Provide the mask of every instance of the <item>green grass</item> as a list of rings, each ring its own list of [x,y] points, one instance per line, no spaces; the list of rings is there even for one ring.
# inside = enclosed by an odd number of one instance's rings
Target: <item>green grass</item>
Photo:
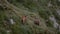
[[[22,22],[21,22],[21,18],[14,13],[13,12],[10,12],[10,14],[9,13],[9,12],[4,10],[2,7],[0,7],[0,34],[7,34],[6,30],[9,29],[13,31],[10,34],[39,34],[40,33],[40,34],[45,34],[46,31],[44,29],[40,28],[40,26],[37,26],[35,25],[31,27],[31,25],[27,25],[25,24],[25,25],[23,25],[21,24]],[[58,16],[58,14],[55,12],[56,7],[55,6],[53,8],[49,8],[49,10],[48,10],[47,4],[48,4],[49,0],[40,0],[38,2],[35,2],[31,0],[11,0],[11,1],[8,1],[15,6],[22,9],[26,9],[26,8],[29,8],[27,9],[28,10],[28,12],[37,12],[41,18],[43,18],[44,20],[47,20],[51,14],[50,12],[54,13],[52,15],[54,15],[57,20],[59,22],[60,19],[60,16]],[[6,27],[4,27],[4,24],[3,24],[5,20],[5,19],[9,19],[12,16],[12,18],[15,21],[15,24],[13,25],[12,24],[8,25]],[[52,25],[53,23],[49,20],[48,23],[45,24],[49,27],[53,28],[53,25]],[[55,4],[55,0],[51,0],[53,5],[57,5]],[[9,28],[5,28],[7,27],[10,26]],[[31,16],[34,16],[31,14]],[[51,10],[51,11],[48,11]],[[22,7],[24,7],[22,8]],[[8,12],[6,13],[6,12]],[[7,16],[7,15],[9,15]],[[12,15],[10,16],[10,15]],[[58,4],[59,5],[59,4]],[[46,7],[47,7],[47,8]],[[38,17],[38,16],[37,16]],[[1,29],[2,28],[2,29]],[[55,32],[55,31],[54,31]],[[59,33],[60,33],[60,32]]]

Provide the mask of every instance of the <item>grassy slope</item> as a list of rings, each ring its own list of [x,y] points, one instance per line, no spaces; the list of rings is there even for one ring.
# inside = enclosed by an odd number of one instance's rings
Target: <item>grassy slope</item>
[[[14,1],[10,4],[10,3],[8,3],[6,4],[6,8],[8,4],[8,9],[10,9],[10,10],[7,10],[6,9],[4,10],[5,15],[4,14],[2,14],[3,12],[1,13],[2,15],[1,15],[2,16],[0,20],[2,20],[0,23],[2,23],[1,25],[2,25],[1,27],[2,29],[0,29],[1,32],[0,32],[1,34],[5,34],[6,32],[5,31],[8,30],[3,26],[3,20],[4,20],[3,18],[8,17],[9,16],[10,17],[10,15],[14,17],[12,17],[16,21],[16,24],[12,25],[9,27],[9,30],[12,30],[13,32],[11,32],[11,34],[19,34],[20,33],[20,34],[38,34],[38,33],[41,33],[44,34],[45,31],[46,29],[49,30],[49,31],[52,34],[52,32],[51,31],[53,30],[50,27],[49,28],[48,27],[46,27],[46,25],[44,20],[48,19],[48,17],[49,17],[50,13],[47,14],[47,13],[49,10],[47,10],[46,5],[47,4],[46,1],[42,2],[43,0],[41,0],[41,4],[39,5],[39,3],[38,2],[32,2],[32,1],[25,0],[25,1],[23,0],[18,2],[18,1]],[[22,15],[27,15],[28,16],[28,23],[29,23],[29,25],[21,25],[20,18]],[[31,14],[33,14],[33,16],[36,16],[37,17],[38,16],[38,18],[42,21],[40,21],[41,22],[41,26],[37,26],[33,24],[33,20],[34,20],[34,18],[32,19]],[[11,14],[9,14],[9,12],[8,11],[12,11],[12,12],[10,12]],[[46,4],[43,3],[46,3]],[[37,14],[36,14],[37,11]],[[39,16],[39,15],[41,15]],[[4,17],[4,16],[6,16]],[[40,17],[40,16],[42,16]],[[42,18],[44,18],[42,19]],[[43,27],[41,28],[41,27]],[[29,31],[27,32],[27,31]],[[23,1],[24,1],[24,2]],[[6,10],[6,11],[5,10]],[[51,12],[51,11],[50,11]],[[6,15],[7,15],[7,16]],[[41,18],[42,17],[42,18]],[[32,24],[31,23],[32,23]],[[8,25],[9,26],[9,25]],[[3,26],[3,27],[2,26]],[[7,26],[6,26],[7,27]],[[47,28],[48,28],[48,29]],[[51,29],[51,30],[50,29]],[[54,31],[55,32],[55,31]],[[4,32],[4,33],[3,33]]]

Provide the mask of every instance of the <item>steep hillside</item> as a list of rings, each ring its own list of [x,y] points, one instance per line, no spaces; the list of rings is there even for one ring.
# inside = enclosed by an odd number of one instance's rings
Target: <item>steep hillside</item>
[[[60,0],[0,0],[0,34],[59,34],[60,32]],[[22,24],[22,20],[21,22],[22,19],[22,16],[27,16],[27,20],[26,20],[25,24]],[[39,25],[36,25],[34,21],[36,17],[39,21]]]

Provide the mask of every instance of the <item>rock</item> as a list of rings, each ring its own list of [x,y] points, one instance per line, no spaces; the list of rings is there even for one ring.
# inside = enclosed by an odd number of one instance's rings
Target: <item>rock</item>
[[[59,16],[60,14],[60,10],[56,10],[58,14]]]
[[[10,23],[13,24],[15,23],[13,19],[10,19]]]
[[[59,25],[56,20],[54,16],[52,14],[52,16],[48,18],[52,21],[53,21],[54,24],[53,25],[54,28],[58,28],[58,24]]]
[[[50,20],[54,22],[56,22],[56,20],[53,15],[49,17]]]
[[[57,23],[55,23],[53,24],[54,28],[58,28],[59,24]]]
[[[48,3],[48,7],[51,7],[52,6],[51,1]]]
[[[6,30],[7,34],[10,34],[11,32],[11,30]]]

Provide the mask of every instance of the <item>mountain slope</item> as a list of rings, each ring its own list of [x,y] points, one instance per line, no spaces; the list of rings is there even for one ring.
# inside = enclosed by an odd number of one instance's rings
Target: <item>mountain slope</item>
[[[1,16],[2,18],[1,18],[2,22],[0,22],[0,23],[3,23],[1,24],[2,26],[0,27],[1,29],[0,30],[1,32],[0,32],[1,34],[4,34],[4,33],[9,34],[10,33],[10,34],[18,34],[21,33],[21,34],[24,34],[25,33],[25,34],[40,34],[41,33],[41,34],[45,34],[46,33],[46,34],[49,34],[50,33],[50,34],[57,34],[58,31],[53,26],[51,27],[52,24],[51,23],[53,23],[54,22],[54,20],[51,21],[51,20],[49,20],[49,18],[51,15],[54,15],[55,18],[57,18],[55,20],[57,20],[59,22],[60,19],[59,18],[60,18],[59,16],[57,16],[57,14],[55,13],[56,11],[55,10],[56,10],[56,8],[58,8],[59,6],[56,5],[55,3],[52,3],[53,5],[48,7],[47,5],[48,0],[44,1],[43,0],[40,1],[38,0],[35,1],[35,0],[11,0],[11,1],[9,0],[7,1],[7,0],[0,0],[0,5],[2,9],[2,13],[1,14],[2,14]],[[23,15],[27,15],[27,23],[28,23],[28,25],[21,25],[21,23],[20,20]],[[8,19],[8,20],[12,18],[14,22],[15,21],[15,24],[12,25],[11,24],[4,27],[5,19]],[[34,20],[35,18],[33,18],[33,17],[37,17],[39,19],[40,22],[40,26],[38,26],[34,24]],[[49,20],[49,22],[48,23],[50,23],[48,24],[48,27],[46,23],[46,20]],[[2,14],[4,9],[4,13],[5,15]],[[56,2],[53,0],[53,2]],[[9,23],[9,21],[7,21]],[[41,32],[40,30],[42,30]],[[3,31],[4,33],[2,33]],[[30,16],[33,16],[33,17]],[[10,2],[12,2],[10,3]],[[40,4],[40,3],[42,3]],[[23,5],[21,6],[21,5]],[[2,15],[4,15],[2,16]],[[30,29],[30,28],[32,28]],[[40,28],[42,28],[40,29]],[[30,30],[32,30],[30,31]],[[7,31],[5,32],[5,31]],[[50,2],[50,1],[49,1]],[[45,4],[44,4],[45,3]],[[19,4],[20,4],[20,5]],[[55,6],[54,6],[55,5]],[[57,7],[56,7],[57,6]],[[59,20],[58,20],[59,19]],[[53,22],[52,21],[53,21]],[[50,24],[50,25],[49,24]],[[27,31],[28,31],[28,32]],[[7,33],[6,33],[7,32]]]

